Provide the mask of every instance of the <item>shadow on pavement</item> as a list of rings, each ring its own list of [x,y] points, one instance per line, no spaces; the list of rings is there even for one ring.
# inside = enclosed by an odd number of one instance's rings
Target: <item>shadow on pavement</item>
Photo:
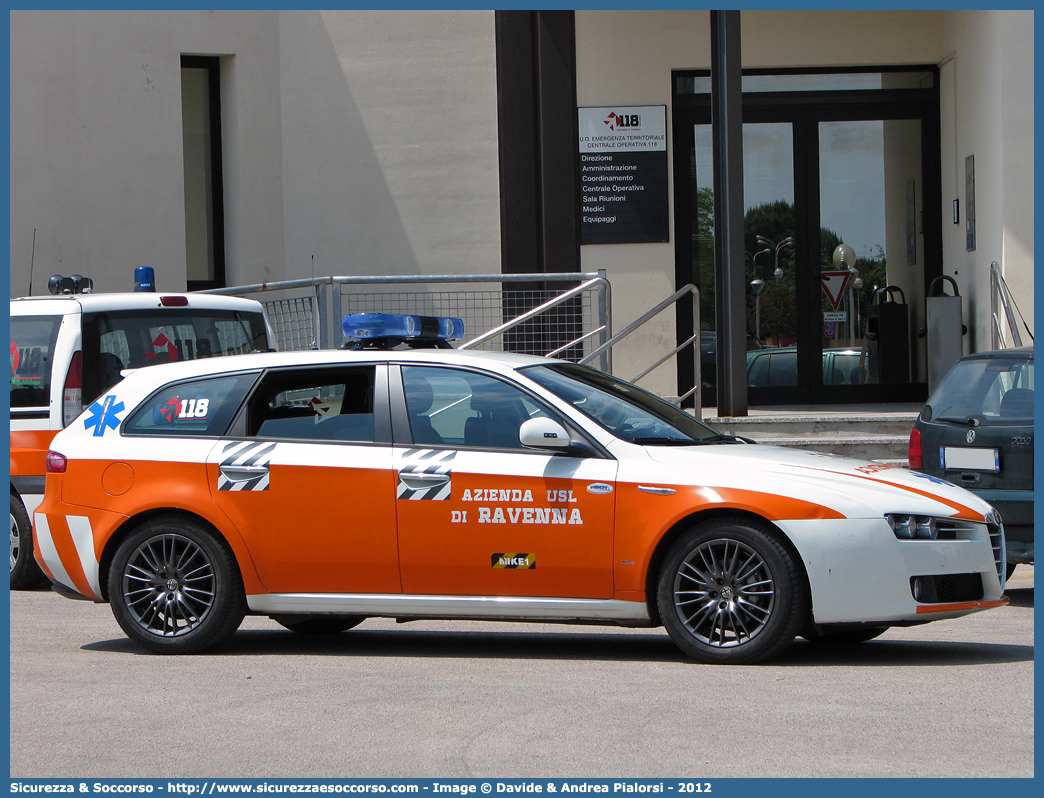
[[[1009,589],[1004,592],[1010,598],[1010,606],[1017,607],[1023,607],[1034,608],[1034,592],[1033,588],[1022,588],[1018,589]]]
[[[197,657],[262,656],[419,657],[428,658],[656,662],[698,666],[677,649],[666,634],[508,632],[404,630],[368,630],[363,627],[331,636],[308,636],[281,630],[239,630],[226,645]],[[838,665],[853,667],[939,666],[972,665],[1033,661],[1034,646],[960,642],[891,640],[884,638],[856,645],[811,644],[800,639],[773,660],[755,667],[823,666]],[[114,639],[83,645],[82,650],[103,653],[149,655],[126,639]]]

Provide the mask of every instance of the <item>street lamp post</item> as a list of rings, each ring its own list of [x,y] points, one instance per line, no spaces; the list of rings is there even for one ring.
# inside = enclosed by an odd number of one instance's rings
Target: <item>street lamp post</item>
[[[779,264],[779,258],[781,250],[787,247],[792,247],[794,244],[794,237],[790,236],[776,243],[775,243],[763,236],[757,236],[756,239],[758,243],[768,248],[769,251],[773,251],[775,255],[775,266],[774,275],[776,282],[780,282],[785,274]]]
[[[755,295],[756,325],[756,335],[759,345],[761,344],[760,327],[760,297],[765,285],[764,281],[760,279],[754,279],[750,284],[754,291]]]
[[[850,325],[849,323],[850,330],[851,346],[854,346],[854,342],[859,332],[860,318],[859,293],[863,286],[863,282],[859,274],[859,270],[854,267],[850,269],[852,276],[850,283],[849,294],[850,306],[849,313],[855,316],[849,315]]]

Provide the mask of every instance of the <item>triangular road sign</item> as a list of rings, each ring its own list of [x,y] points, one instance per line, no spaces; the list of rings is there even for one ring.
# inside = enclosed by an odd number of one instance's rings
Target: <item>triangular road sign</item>
[[[834,311],[838,310],[846,288],[851,277],[851,272],[847,271],[823,271],[820,276],[823,284],[823,288]]]

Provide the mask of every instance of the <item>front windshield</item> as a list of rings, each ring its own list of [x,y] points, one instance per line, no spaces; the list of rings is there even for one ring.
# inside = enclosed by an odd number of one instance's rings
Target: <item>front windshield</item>
[[[666,445],[688,445],[723,441],[722,436],[687,413],[649,392],[597,370],[573,364],[565,363],[559,365],[530,367],[520,370],[529,378],[573,406],[616,436],[626,441],[639,444]]]

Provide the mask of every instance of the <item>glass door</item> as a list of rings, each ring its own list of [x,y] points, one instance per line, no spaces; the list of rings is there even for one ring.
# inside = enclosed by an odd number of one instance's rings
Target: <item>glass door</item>
[[[823,396],[837,401],[868,394],[901,393],[899,386],[912,386],[926,381],[923,339],[915,334],[923,324],[925,265],[921,136],[920,119],[872,120],[827,120],[817,122],[819,210],[819,267],[823,284],[819,305],[822,320],[818,335],[823,354]]]
[[[799,363],[804,360],[805,337],[799,334],[799,317],[797,252],[806,248],[799,230],[795,183],[795,125],[790,122],[751,122],[743,124],[744,208],[744,284],[746,288],[746,333],[748,394],[763,394],[777,402],[808,402],[807,389],[799,378]],[[716,388],[716,339],[715,324],[712,133],[710,124],[693,125],[693,145],[689,154],[693,196],[693,266],[701,292],[701,327],[703,404],[714,405]]]
[[[924,340],[917,332],[924,327],[924,299],[930,282],[942,273],[938,95],[933,68],[837,75],[768,74],[744,76],[743,169],[748,401],[751,406],[775,404],[913,402],[927,398]],[[715,307],[713,171],[709,76],[676,73],[674,103],[677,286],[694,281],[700,289],[701,361],[704,405],[715,405],[717,352]],[[692,385],[684,354],[679,361],[679,387]],[[678,330],[692,329],[684,302],[678,305]]]

